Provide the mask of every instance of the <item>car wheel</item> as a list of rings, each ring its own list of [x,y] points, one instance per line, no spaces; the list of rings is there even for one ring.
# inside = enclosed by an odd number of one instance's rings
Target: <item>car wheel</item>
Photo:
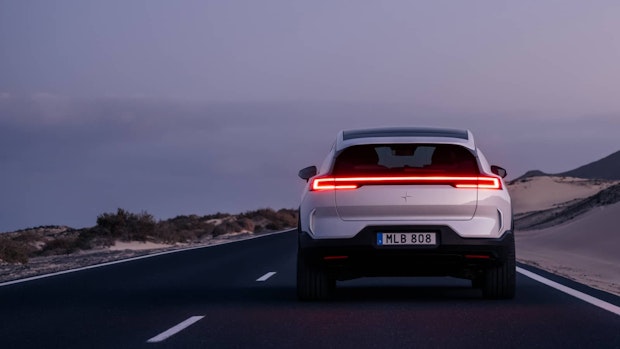
[[[484,280],[482,287],[484,297],[490,299],[511,299],[515,297],[516,279],[516,268],[515,249],[514,234],[510,235],[509,249],[506,259],[502,265],[490,268],[486,270]]]
[[[471,280],[472,287],[476,289],[480,289],[483,288],[484,284],[484,276],[477,276]]]
[[[335,279],[329,277],[325,271],[315,266],[309,265],[301,252],[298,252],[297,265],[297,291],[298,299],[307,301],[318,300],[326,300],[332,295],[335,289],[336,283]]]

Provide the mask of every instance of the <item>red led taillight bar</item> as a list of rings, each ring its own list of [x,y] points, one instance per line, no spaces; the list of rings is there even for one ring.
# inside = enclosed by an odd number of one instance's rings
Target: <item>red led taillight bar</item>
[[[321,177],[313,179],[310,190],[315,191],[356,189],[365,185],[404,185],[408,184],[417,185],[449,185],[458,188],[485,189],[502,189],[501,179],[491,176],[400,176],[396,177],[386,176],[380,176],[378,177]]]

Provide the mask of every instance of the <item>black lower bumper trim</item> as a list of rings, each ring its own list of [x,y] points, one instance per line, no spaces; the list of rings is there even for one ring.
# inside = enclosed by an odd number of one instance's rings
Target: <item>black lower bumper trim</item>
[[[300,257],[308,263],[326,270],[340,280],[367,276],[452,276],[473,279],[486,268],[504,263],[514,242],[513,231],[507,231],[499,238],[462,238],[448,226],[370,226],[365,228],[352,238],[344,239],[314,239],[306,232],[299,232]],[[377,236],[378,232],[436,232],[438,245],[433,246],[377,246]]]

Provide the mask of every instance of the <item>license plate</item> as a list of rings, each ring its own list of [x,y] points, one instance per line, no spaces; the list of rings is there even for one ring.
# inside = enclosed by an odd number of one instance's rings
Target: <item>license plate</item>
[[[377,233],[377,246],[393,246],[397,245],[408,246],[430,246],[437,245],[436,233],[432,232],[392,232],[388,233]]]

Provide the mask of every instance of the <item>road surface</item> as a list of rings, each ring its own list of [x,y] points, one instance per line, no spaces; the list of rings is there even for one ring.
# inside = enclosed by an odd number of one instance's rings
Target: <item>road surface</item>
[[[517,281],[517,297],[511,301],[483,300],[479,291],[469,288],[469,282],[451,278],[373,278],[339,282],[336,298],[328,302],[309,303],[297,302],[295,292],[296,232],[291,231],[248,240],[148,258],[0,287],[0,348],[350,348],[440,348],[444,347],[585,348],[620,348],[620,315],[593,305],[520,274]],[[620,304],[618,297],[600,293],[613,307]]]

